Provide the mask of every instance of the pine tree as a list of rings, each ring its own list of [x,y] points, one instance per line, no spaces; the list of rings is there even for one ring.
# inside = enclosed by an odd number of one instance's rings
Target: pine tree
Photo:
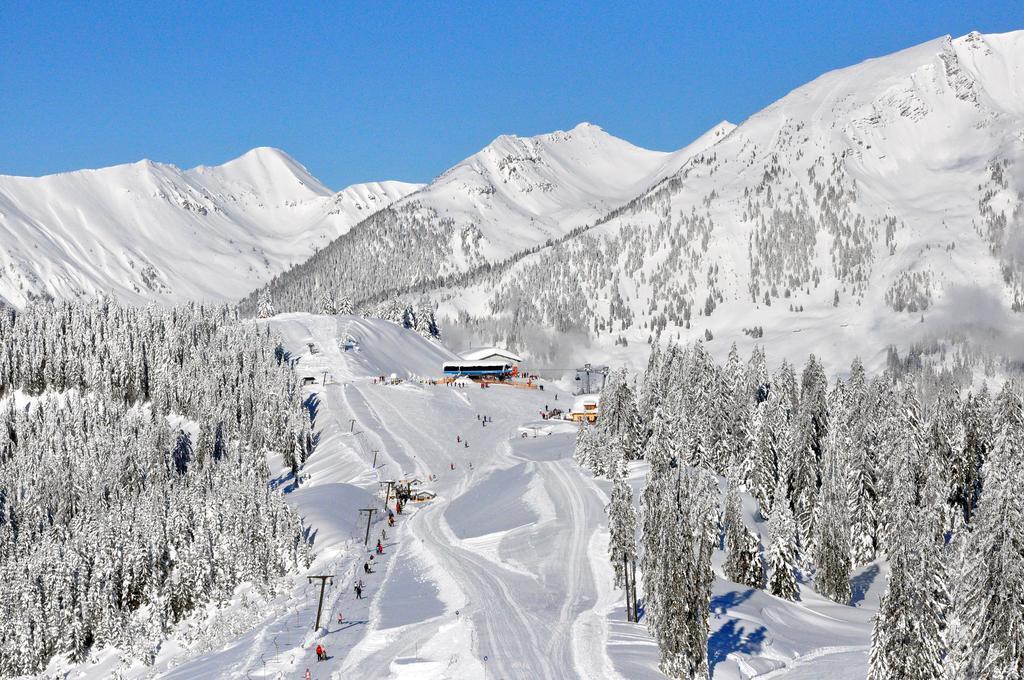
[[[872,396],[860,358],[852,363],[847,393],[848,403],[849,450],[848,454],[849,484],[848,513],[850,528],[850,551],[852,567],[868,564],[876,558],[876,539],[878,520],[877,514],[876,469],[871,446],[871,420]]]
[[[784,480],[780,479],[775,491],[769,523],[770,546],[768,556],[769,577],[767,587],[771,594],[791,601],[799,599],[799,591],[796,578],[797,561],[796,548],[795,525],[790,508]]]
[[[947,667],[965,677],[987,679],[1024,677],[1024,494],[1024,414],[1020,398],[1007,384],[998,397],[996,405],[996,441],[982,471],[984,486],[977,508],[974,530],[966,540],[960,579],[962,583],[955,606],[957,625],[954,629],[956,633]]]
[[[830,400],[830,428],[827,435],[823,455],[823,473],[814,525],[814,560],[816,567],[814,579],[815,589],[824,596],[843,604],[848,603],[851,596],[851,590],[849,578],[851,568],[848,506],[849,494],[847,469],[845,460],[850,444],[848,415],[845,392],[842,383],[837,383]]]
[[[350,315],[354,313],[354,310],[351,298],[339,292],[336,298],[336,304],[335,313],[341,315]]]
[[[711,566],[711,557],[716,541],[717,490],[707,473],[679,466],[676,470],[676,493],[665,494],[660,500],[667,505],[664,513],[669,517],[670,525],[657,557],[656,577],[661,581],[662,594],[657,601],[657,615],[647,620],[651,631],[658,643],[661,654],[660,670],[669,677],[688,680],[705,679],[708,675],[707,646],[711,591],[714,576]]]
[[[322,294],[318,302],[319,309],[319,313],[325,315],[334,315],[338,313],[336,304],[334,299],[326,289]]]
[[[727,493],[723,522],[725,533],[726,559],[724,565],[724,571],[726,578],[739,584],[754,588],[763,588],[765,584],[763,564],[761,558],[759,540],[746,526],[743,520],[742,504],[736,482],[731,482]]]
[[[644,438],[641,433],[640,418],[624,368],[614,372],[609,377],[601,393],[601,416],[596,427],[606,439],[616,441],[625,453],[627,460],[637,460],[641,454],[640,446]]]
[[[902,462],[894,468],[895,474],[890,500],[892,508],[887,547],[890,569],[887,589],[881,600],[872,631],[869,674],[869,680],[897,678],[912,680],[932,680],[942,677],[942,662],[945,652],[943,594],[945,586],[935,568],[940,562],[939,549],[933,533],[928,509],[916,505],[916,483],[913,469],[907,462],[917,457],[919,452],[912,449],[921,442],[912,438],[904,440],[900,455]]]
[[[663,600],[672,596],[667,589],[664,574],[667,547],[676,538],[678,519],[676,496],[675,475],[678,463],[678,456],[672,438],[670,423],[664,416],[664,407],[659,405],[654,422],[654,429],[646,447],[644,457],[649,466],[645,485],[641,493],[641,569],[644,588],[645,616],[651,631],[657,626],[662,611],[661,604]]]
[[[262,319],[273,317],[276,313],[271,298],[270,288],[269,285],[262,290],[257,308],[257,318]]]
[[[606,509],[609,529],[609,553],[615,576],[615,585],[620,588],[625,582],[625,560],[633,561],[636,556],[636,535],[637,519],[634,507],[632,490],[625,478],[625,461],[621,461],[613,467],[611,474],[612,488],[610,502]]]

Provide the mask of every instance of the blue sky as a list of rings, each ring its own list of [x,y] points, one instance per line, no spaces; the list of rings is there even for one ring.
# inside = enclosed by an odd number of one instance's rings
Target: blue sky
[[[679,148],[721,119],[737,122],[822,72],[900,49],[947,33],[998,32],[1024,28],[1024,5],[1015,0],[978,2],[716,3],[529,4],[525,3],[349,3],[299,3],[285,10],[285,3],[156,3],[150,4],[6,2],[0,7],[0,174],[34,175],[134,161],[144,157],[185,167],[223,162],[255,146],[277,146],[290,153],[330,187],[377,179],[426,181],[503,133],[528,135],[568,128],[585,119],[639,145],[664,150]]]

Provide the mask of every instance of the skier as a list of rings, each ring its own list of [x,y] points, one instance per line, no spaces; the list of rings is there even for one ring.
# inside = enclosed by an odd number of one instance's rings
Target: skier
[[[316,648],[316,653],[318,662],[319,662],[324,660],[324,650],[322,646],[318,644]]]
[[[393,514],[389,514],[389,518],[388,523],[389,521],[389,526],[393,527],[394,525],[394,516]]]
[[[378,540],[376,548],[378,554],[383,554],[383,547],[380,541],[381,540]]]
[[[356,599],[362,599],[362,590],[359,584],[357,582],[354,587],[354,591],[356,595]]]
[[[455,469],[455,467],[453,462],[451,462],[450,465],[450,469],[453,470]]]
[[[459,435],[457,435],[457,443],[461,443],[461,436]]]
[[[373,573],[373,572],[370,567],[368,562],[364,562],[364,572],[368,574]]]
[[[307,668],[305,674],[305,680],[311,680],[311,673],[309,668]]]
[[[465,444],[465,448],[468,448],[468,441],[467,441],[463,444]],[[454,467],[453,468],[454,470]]]

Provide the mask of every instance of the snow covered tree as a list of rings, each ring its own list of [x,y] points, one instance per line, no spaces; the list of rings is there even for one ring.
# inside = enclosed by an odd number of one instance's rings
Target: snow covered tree
[[[770,543],[768,555],[768,564],[769,574],[767,588],[771,594],[791,601],[800,598],[796,577],[797,563],[796,529],[786,492],[785,480],[780,479],[775,491],[769,522],[769,531]]]
[[[972,520],[981,492],[981,471],[990,451],[992,442],[990,401],[987,389],[983,389],[977,396],[969,393],[964,401],[961,413],[963,436],[962,446],[955,460],[952,472],[952,501],[959,507],[965,523]]]
[[[574,461],[581,467],[591,469],[595,455],[593,430],[586,423],[581,422],[577,430],[576,442],[574,452]]]
[[[815,568],[814,583],[816,591],[838,603],[847,604],[851,596],[850,577],[851,564],[850,555],[850,537],[848,507],[849,496],[848,477],[845,458],[850,446],[849,423],[845,392],[842,383],[837,383],[831,397],[830,427],[824,447],[822,481],[815,518],[813,547]]]
[[[672,432],[668,419],[664,417],[664,406],[659,406],[654,421],[654,429],[647,443],[644,457],[649,466],[644,488],[641,493],[641,567],[644,588],[646,617],[651,630],[660,616],[662,601],[673,596],[667,585],[663,572],[667,547],[677,536],[678,516],[676,498],[675,472],[678,468],[678,456],[672,438]]]
[[[904,463],[896,467],[891,500],[893,506],[887,547],[890,569],[887,589],[881,600],[872,631],[868,680],[888,680],[892,678],[915,680],[935,680],[942,677],[945,651],[944,628],[944,585],[936,568],[940,562],[939,547],[929,527],[928,510],[915,505],[915,482],[912,468]],[[905,461],[916,456],[916,451],[904,450],[901,456]]]
[[[319,301],[319,313],[325,315],[334,315],[338,313],[335,301],[329,291],[325,290],[321,295]]]
[[[354,313],[354,310],[351,298],[344,294],[339,292],[336,298],[335,314],[344,315],[350,315]]]
[[[978,504],[974,530],[966,540],[955,612],[954,636],[947,667],[960,677],[995,679],[1024,677],[1024,493],[1024,413],[1020,397],[1006,384],[996,402],[996,441],[982,471],[983,490]]]
[[[640,419],[625,370],[621,369],[612,373],[609,377],[601,393],[601,416],[596,427],[608,441],[615,440],[625,453],[627,460],[637,460],[641,454],[640,446],[644,438],[641,432]]]
[[[731,581],[754,588],[764,588],[765,584],[763,563],[761,557],[759,540],[746,526],[743,519],[742,504],[736,482],[730,482],[727,494],[723,522],[725,534],[726,558],[724,565],[725,576]]]
[[[435,339],[440,337],[440,332],[435,319],[433,307],[428,300],[424,299],[418,304],[414,314],[414,330],[422,336],[429,339]]]
[[[756,500],[762,517],[767,519],[772,505],[772,496],[779,477],[779,470],[790,466],[793,454],[791,440],[781,400],[776,394],[771,394],[757,408],[758,415],[755,420],[756,438],[749,450],[745,472],[749,489]]]
[[[870,439],[871,426],[872,392],[867,382],[863,366],[858,358],[852,363],[847,392],[848,406],[849,451],[847,456],[849,484],[848,513],[850,529],[850,552],[852,567],[858,567],[873,561],[877,555],[877,472]]]
[[[264,319],[272,317],[276,314],[272,300],[269,285],[262,290],[257,307],[256,317],[260,319]]]
[[[660,591],[655,610],[648,614],[648,625],[659,646],[661,654],[660,670],[669,677],[688,680],[705,679],[708,675],[707,647],[711,589],[714,577],[711,565],[711,556],[716,543],[717,489],[707,473],[684,467],[677,467],[674,493],[670,491],[658,499],[667,506],[663,512],[669,520],[668,530],[662,533],[663,541],[658,546],[652,577],[660,582]]]
[[[801,387],[800,402],[794,424],[794,459],[791,471],[790,489],[797,523],[801,538],[809,542],[812,536],[813,512],[816,505],[821,463],[821,455],[828,426],[827,381],[824,370],[813,354],[809,358],[801,377]]]
[[[621,462],[613,466],[610,476],[612,480],[612,492],[607,511],[609,531],[609,553],[615,576],[615,586],[620,587],[625,583],[625,561],[636,559],[636,535],[637,521],[636,512],[633,506],[633,493],[625,477],[625,462]]]

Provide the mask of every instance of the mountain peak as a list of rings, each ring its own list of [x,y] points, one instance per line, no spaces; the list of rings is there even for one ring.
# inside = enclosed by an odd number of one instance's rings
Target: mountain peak
[[[318,180],[301,164],[284,151],[274,147],[262,146],[251,149],[240,156],[218,166],[199,166],[187,172],[191,174],[217,178],[222,181],[247,185],[261,190],[260,193],[276,201],[295,200],[302,200],[318,196],[329,196],[333,193]]]

